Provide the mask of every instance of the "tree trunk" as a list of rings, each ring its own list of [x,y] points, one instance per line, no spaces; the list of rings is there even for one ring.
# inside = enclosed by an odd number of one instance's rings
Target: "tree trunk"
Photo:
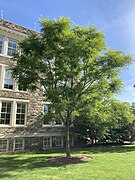
[[[69,158],[71,157],[70,150],[70,143],[69,130],[69,126],[66,126],[66,157]]]
[[[92,138],[91,141],[92,147],[94,144],[94,138]]]

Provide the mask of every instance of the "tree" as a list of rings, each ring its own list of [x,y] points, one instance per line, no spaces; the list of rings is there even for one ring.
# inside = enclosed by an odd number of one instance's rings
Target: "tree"
[[[119,101],[113,98],[104,98],[104,100],[100,101],[98,100],[94,105],[90,104],[83,107],[80,112],[80,116],[77,117],[74,123],[74,127],[75,133],[79,138],[84,139],[91,140],[92,145],[93,144],[97,142],[121,142],[126,140],[130,140],[132,137],[133,129],[132,131],[131,124],[133,127],[134,120],[134,116],[133,111],[131,107],[128,103],[122,102]]]
[[[110,50],[105,51],[105,46],[104,35],[95,28],[91,26],[83,27],[78,26],[71,23],[70,19],[61,16],[60,20],[54,20],[42,19],[40,23],[41,25],[41,34],[34,33],[20,43],[21,54],[17,53],[14,57],[14,59],[17,63],[15,67],[13,67],[13,74],[15,78],[16,78],[20,85],[24,85],[25,88],[34,90],[39,87],[39,84],[45,87],[44,96],[49,101],[50,101],[54,109],[55,109],[54,118],[60,119],[64,123],[65,127],[66,145],[66,156],[70,158],[69,131],[70,127],[74,120],[74,116],[78,114],[78,102],[87,94],[92,95],[96,93],[101,94],[109,94],[113,92],[117,92],[121,86],[121,81],[118,76],[121,69],[130,63],[132,58],[128,55],[124,55],[123,53]]]

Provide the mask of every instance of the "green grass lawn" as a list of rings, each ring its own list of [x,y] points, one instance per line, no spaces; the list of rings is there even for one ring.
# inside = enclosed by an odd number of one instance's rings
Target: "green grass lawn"
[[[74,150],[72,150],[72,154],[77,155],[91,156],[93,159],[86,163],[75,164],[65,165],[55,165],[48,162],[48,159],[51,157],[59,156],[64,154],[64,151],[60,150],[48,152],[36,153],[26,153],[20,154],[4,155],[0,155],[0,179],[5,180],[9,179],[14,180],[135,180],[135,146],[131,145],[124,146],[120,146],[98,147],[92,147]]]

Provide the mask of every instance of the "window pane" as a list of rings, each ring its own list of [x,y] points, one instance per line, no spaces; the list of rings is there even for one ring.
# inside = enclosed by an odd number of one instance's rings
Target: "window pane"
[[[26,87],[22,86],[24,85],[19,85],[18,88],[18,90],[22,91],[26,91]]]
[[[15,138],[14,144],[15,142],[14,146],[15,150],[23,150],[24,148],[24,139],[22,138]]]
[[[0,140],[0,151],[6,151],[7,149],[7,140]]]
[[[44,107],[44,114],[48,114],[48,105],[45,104]]]
[[[44,115],[50,113],[52,113],[52,109],[51,104],[44,104],[44,113],[43,111]]]
[[[52,107],[51,109],[50,104],[44,104],[43,107],[43,115],[47,115],[47,114],[52,112]],[[46,125],[51,125],[51,122],[49,120],[48,122],[44,120],[43,124]]]
[[[10,124],[11,109],[11,102],[2,102],[1,110],[0,115],[0,124]]]
[[[62,147],[62,137],[60,136],[55,136],[53,137],[52,138],[52,143],[53,147]]]
[[[56,120],[55,123],[55,125],[62,125],[62,122],[60,120]]]
[[[13,81],[12,75],[12,71],[10,69],[6,69],[5,73],[4,84],[4,88],[9,89],[13,89],[14,79]]]
[[[8,48],[7,55],[11,56],[16,52],[17,42],[15,40],[9,39],[8,42]]]
[[[16,120],[16,124],[24,125],[25,123],[26,107],[26,104],[24,103],[17,103],[17,107]]]
[[[43,147],[51,147],[51,138],[49,137],[44,137],[43,142]]]

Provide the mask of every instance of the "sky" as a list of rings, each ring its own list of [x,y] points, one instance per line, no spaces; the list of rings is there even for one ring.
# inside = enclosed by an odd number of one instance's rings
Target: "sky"
[[[3,18],[7,20],[26,27],[32,29],[39,31],[40,29],[39,23],[39,19],[43,16],[49,19],[57,19],[61,16],[69,17],[73,22],[81,26],[86,26],[89,24],[96,27],[98,30],[103,31],[106,40],[107,48],[118,50],[131,54],[135,57],[135,0],[64,0],[6,0],[0,0],[0,8],[3,12]],[[119,100],[127,102],[135,102],[135,89],[133,86],[135,83],[135,63],[133,63],[127,68],[129,69],[124,69],[120,75],[124,85],[123,90],[117,97]]]

